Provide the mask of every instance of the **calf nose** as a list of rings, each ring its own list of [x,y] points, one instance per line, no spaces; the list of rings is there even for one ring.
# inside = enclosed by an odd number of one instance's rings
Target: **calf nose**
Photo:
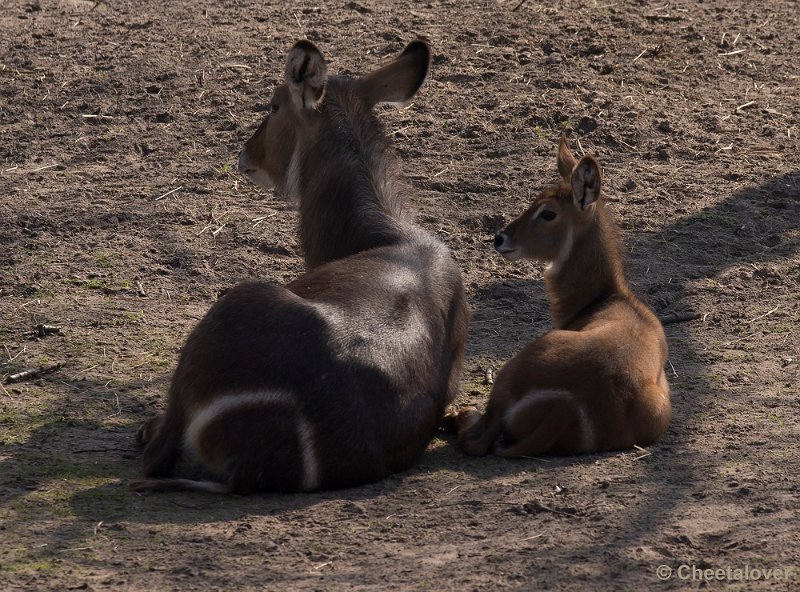
[[[503,244],[505,240],[505,235],[502,233],[497,233],[494,240],[494,245],[495,249],[496,249],[500,248]]]

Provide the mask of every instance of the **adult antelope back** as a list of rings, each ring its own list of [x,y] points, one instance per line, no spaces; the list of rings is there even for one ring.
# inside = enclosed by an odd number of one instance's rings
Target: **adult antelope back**
[[[457,393],[468,324],[468,311],[460,274],[445,246],[402,213],[408,192],[386,135],[372,109],[379,102],[403,103],[411,99],[426,78],[430,56],[426,43],[413,41],[396,59],[363,78],[328,77],[322,53],[308,41],[301,41],[290,50],[285,67],[285,83],[275,90],[268,114],[241,153],[238,168],[257,184],[299,202],[299,233],[308,272],[284,287],[253,281],[237,285],[219,299],[188,337],[172,381],[166,412],[143,426],[138,437],[144,444],[143,479],[132,484],[138,490],[196,489],[240,493],[270,490],[290,491],[351,486],[375,480],[410,466],[423,452],[438,427],[445,408]],[[192,452],[217,479],[202,481],[170,478],[182,449]]]
[[[627,448],[651,443],[663,433],[671,417],[669,389],[664,370],[668,349],[662,326],[651,310],[632,293],[625,279],[616,226],[606,210],[601,191],[601,170],[597,161],[588,155],[577,162],[562,136],[557,162],[561,181],[545,189],[532,205],[495,237],[495,249],[509,260],[532,259],[550,263],[544,275],[555,329],[527,345],[498,372],[484,416],[473,408],[464,409],[455,417],[462,446],[469,454],[482,455],[492,449],[501,456],[526,456],[550,452],[573,454]]]

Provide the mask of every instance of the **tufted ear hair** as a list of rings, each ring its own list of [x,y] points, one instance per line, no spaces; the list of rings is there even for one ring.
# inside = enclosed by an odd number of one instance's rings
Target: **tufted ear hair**
[[[310,42],[305,39],[296,43],[289,52],[285,68],[285,82],[289,89],[295,106],[299,109],[315,109],[324,98],[327,80],[327,68],[322,53]]]
[[[360,82],[362,90],[370,107],[380,103],[403,104],[410,100],[416,93],[426,79],[430,62],[430,50],[428,44],[421,40],[415,40],[408,45],[393,61],[372,73],[363,77]]]
[[[601,178],[602,176],[600,166],[597,160],[591,156],[584,156],[574,169],[571,176],[571,183],[573,194],[573,198],[575,205],[578,210],[583,211],[599,200],[601,193]]]

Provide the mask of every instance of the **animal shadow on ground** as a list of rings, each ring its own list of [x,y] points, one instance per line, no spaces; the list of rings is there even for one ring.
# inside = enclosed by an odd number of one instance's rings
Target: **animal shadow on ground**
[[[234,520],[249,515],[280,515],[330,500],[353,502],[390,495],[404,483],[441,470],[457,470],[481,478],[533,470],[556,474],[565,467],[591,464],[616,453],[548,459],[549,463],[531,459],[469,458],[458,450],[454,436],[444,435],[445,443],[430,450],[414,468],[379,482],[351,489],[300,494],[263,494],[241,497],[194,493],[150,495],[145,498],[128,490],[127,480],[137,474],[140,451],[134,444],[133,434],[148,414],[132,393],[142,385],[134,383],[117,388],[125,421],[112,430],[98,422],[54,422],[37,429],[24,443],[4,445],[0,473],[4,476],[2,505],[23,496],[52,478],[100,479],[119,476],[121,481],[90,487],[72,496],[68,503],[77,520],[67,521],[47,535],[54,541],[81,541],[87,521],[102,519],[143,523],[191,523]],[[730,281],[731,269],[738,281],[780,282],[779,265],[797,256],[800,239],[796,232],[800,211],[800,172],[775,178],[762,185],[744,189],[717,205],[681,219],[657,232],[639,233],[624,232],[629,252],[629,279],[658,313],[698,306],[696,300],[703,300],[702,281]],[[636,542],[666,520],[703,480],[696,468],[699,463],[723,462],[689,448],[696,439],[691,422],[699,413],[712,407],[715,388],[704,368],[706,344],[690,339],[684,325],[667,325],[672,361],[681,371],[681,381],[673,380],[674,420],[664,437],[650,449],[654,458],[642,466],[641,483],[655,493],[639,511],[630,513],[622,541]],[[545,329],[546,308],[542,301],[522,304],[542,313],[539,332],[512,322],[495,322],[499,338],[476,334],[481,324],[474,324],[468,356],[492,355],[508,359],[525,341],[533,339]],[[491,314],[497,296],[507,295],[508,286],[495,284],[472,300],[477,319]],[[62,403],[47,411],[55,418],[69,416],[70,392],[55,382],[46,381],[63,392]],[[655,262],[675,264],[675,274],[659,274],[657,281],[649,280],[645,269]],[[85,395],[104,392],[103,384],[86,382],[68,385]],[[738,265],[761,266],[745,278],[739,278]],[[47,455],[54,445],[71,453],[65,457]],[[600,549],[620,543],[620,539],[597,542]],[[715,312],[709,310],[707,322],[723,322]],[[527,286],[512,281],[512,291]],[[165,376],[160,387],[166,392],[167,381]],[[496,340],[508,344],[498,350]],[[735,300],[736,285],[729,287]]]
[[[105,383],[86,380],[66,384],[55,374],[40,380],[43,390],[57,393],[57,402],[40,410],[50,419],[20,443],[4,443],[0,463],[0,510],[11,507],[22,520],[27,515],[41,543],[28,550],[30,561],[49,560],[61,548],[81,548],[85,543],[87,524],[118,524],[122,522],[146,524],[191,524],[232,521],[254,515],[281,516],[325,501],[343,499],[351,503],[389,493],[402,482],[402,475],[358,488],[300,494],[262,494],[245,497],[186,492],[169,494],[143,495],[129,490],[128,481],[139,476],[141,449],[135,442],[134,434],[143,421],[152,415],[137,396],[143,385],[139,380],[115,386],[120,411],[112,425],[100,418],[88,420],[75,419],[75,406],[89,399],[109,396]],[[36,527],[37,509],[49,501],[56,503],[67,501],[70,513],[53,528]],[[82,484],[81,490],[65,499],[55,484],[62,480]],[[182,461],[178,469],[181,474],[204,476],[191,462]],[[165,375],[146,386],[166,392],[169,377]]]

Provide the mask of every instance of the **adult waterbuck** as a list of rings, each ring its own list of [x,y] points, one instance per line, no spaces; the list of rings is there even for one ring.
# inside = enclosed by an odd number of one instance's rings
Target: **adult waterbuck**
[[[495,239],[495,249],[509,260],[532,259],[551,263],[544,274],[555,328],[526,346],[498,372],[484,416],[472,407],[461,410],[455,418],[461,445],[468,454],[483,455],[489,451],[509,457],[555,453],[572,454],[621,449],[652,443],[665,431],[671,416],[669,389],[664,370],[668,348],[662,325],[649,307],[634,295],[625,280],[617,227],[605,208],[601,190],[601,166],[589,155],[577,162],[562,136],[557,160],[561,181],[545,190],[521,216],[509,224]]]
[[[355,486],[407,468],[421,456],[459,386],[469,315],[460,273],[445,245],[405,216],[404,205],[409,193],[388,138],[372,109],[377,103],[405,103],[413,97],[427,76],[431,52],[425,42],[414,41],[392,62],[362,78],[328,77],[322,53],[309,41],[300,41],[288,52],[284,82],[273,94],[269,113],[239,155],[239,169],[255,183],[299,202],[299,231],[307,272],[284,287],[257,281],[239,283],[218,300],[190,334],[184,346],[170,387],[166,413],[141,427],[138,440],[144,442],[143,479],[131,484],[138,490],[190,489],[243,494],[256,491],[302,491]],[[210,480],[172,479],[173,468],[182,451],[191,452],[214,477]]]

